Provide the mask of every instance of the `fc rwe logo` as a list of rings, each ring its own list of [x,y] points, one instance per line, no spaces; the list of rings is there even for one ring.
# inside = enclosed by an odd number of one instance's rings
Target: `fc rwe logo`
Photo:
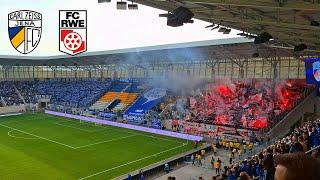
[[[73,56],[84,52],[87,50],[87,11],[85,10],[60,10],[59,13],[59,50],[62,52]]]

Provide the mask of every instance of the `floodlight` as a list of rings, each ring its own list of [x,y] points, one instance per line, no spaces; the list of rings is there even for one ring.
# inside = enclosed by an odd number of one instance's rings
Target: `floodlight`
[[[138,10],[138,4],[128,4],[128,9],[131,10]]]
[[[311,21],[310,24],[312,26],[320,26],[320,23],[317,21]]]
[[[127,8],[127,2],[119,1],[117,3],[117,9],[120,10],[126,10]]]

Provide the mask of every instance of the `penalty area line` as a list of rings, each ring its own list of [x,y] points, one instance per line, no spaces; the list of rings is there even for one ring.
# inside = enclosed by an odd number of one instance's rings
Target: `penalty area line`
[[[84,129],[71,126],[58,123],[53,123],[53,124],[61,126],[70,128],[80,130],[81,131],[90,133],[91,131]]]
[[[183,145],[177,146],[173,148],[168,149],[152,155],[141,158],[124,164],[111,168],[105,170],[89,175],[85,177],[80,178],[77,180],[82,180],[90,178],[100,174],[108,172],[113,170],[116,169],[132,164],[149,158],[154,157],[156,156],[172,150],[185,146],[186,144],[184,143]]]
[[[143,136],[148,137],[155,139],[158,139],[166,141],[171,142],[182,144],[185,144],[183,142],[172,140],[165,138],[155,136],[151,135],[148,135],[140,133],[135,133],[135,134]]]
[[[73,149],[75,149],[75,147],[70,146],[56,141],[52,140],[36,135],[35,135],[31,133],[26,132],[12,127],[4,125],[5,124],[0,124],[0,126],[8,128],[12,130],[13,130],[23,133],[36,137],[40,139],[41,139],[57,144]]]
[[[99,144],[101,144],[114,141],[120,140],[136,136],[138,135],[128,135],[130,136],[126,136],[112,139],[104,141],[102,141],[90,144],[77,147],[74,148],[77,149],[78,149],[87,147]]]
[[[23,137],[15,136],[11,134],[11,133],[15,131],[16,130],[12,130],[8,131],[7,135],[13,138],[22,139],[40,139],[36,137],[29,137],[31,138]]]

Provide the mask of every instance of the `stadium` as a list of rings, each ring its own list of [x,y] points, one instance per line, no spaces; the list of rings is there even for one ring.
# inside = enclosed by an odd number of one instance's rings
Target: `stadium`
[[[19,52],[0,54],[0,179],[68,179],[72,180],[97,179],[142,180],[146,179],[165,180],[209,180],[213,179],[230,180],[242,179],[277,180],[320,180],[320,74],[320,2],[311,0],[297,0],[293,1],[277,0],[250,1],[234,0],[200,0],[196,1],[172,0],[161,1],[141,0],[111,2],[107,0],[99,0],[94,6],[111,6],[116,11],[134,11],[138,12],[144,8],[150,8],[150,12],[161,10],[160,18],[164,18],[167,23],[161,25],[176,29],[185,26],[196,26],[200,20],[207,25],[205,29],[216,33],[218,37],[235,33],[234,37],[194,40],[187,42],[148,45],[136,47],[109,49],[98,42],[93,42],[105,50],[83,52],[78,54],[63,51],[57,43],[49,46],[59,46],[61,54],[33,56],[37,49],[33,49],[29,52],[19,48],[9,29],[9,36],[12,46]]]

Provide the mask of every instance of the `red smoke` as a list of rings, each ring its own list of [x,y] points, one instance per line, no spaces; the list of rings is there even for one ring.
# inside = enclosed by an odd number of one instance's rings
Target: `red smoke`
[[[233,93],[228,86],[224,85],[220,85],[216,87],[216,91],[220,94],[219,95],[225,98],[232,98],[234,94]]]

